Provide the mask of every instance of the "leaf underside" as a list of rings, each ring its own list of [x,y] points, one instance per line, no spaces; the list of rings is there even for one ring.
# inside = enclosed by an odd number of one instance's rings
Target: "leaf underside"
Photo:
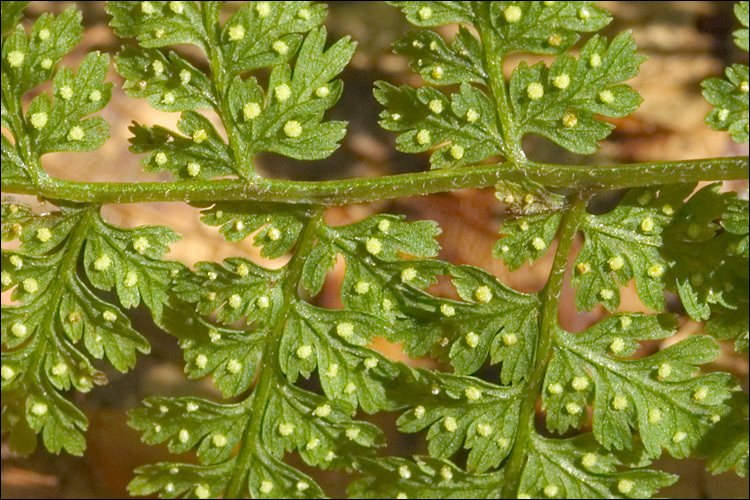
[[[178,340],[189,379],[210,376],[224,398],[217,402],[198,397],[150,397],[128,415],[147,444],[165,444],[173,454],[194,452],[198,463],[168,462],[139,466],[128,488],[132,494],[177,497],[323,498],[325,493],[309,471],[334,469],[357,474],[348,494],[364,498],[651,497],[678,479],[649,465],[664,452],[679,459],[700,453],[711,471],[747,475],[747,396],[728,373],[700,370],[720,355],[719,340],[731,340],[740,354],[748,350],[748,205],[734,193],[720,192],[721,184],[681,184],[631,189],[606,213],[578,212],[581,247],[571,264],[570,280],[579,312],[601,306],[611,314],[579,333],[568,332],[556,323],[558,294],[517,292],[486,270],[439,260],[438,224],[383,213],[341,226],[327,223],[322,204],[255,201],[196,203],[202,221],[234,244],[248,238],[274,266],[239,257],[188,266],[163,258],[180,236],[165,226],[119,227],[102,218],[100,205],[59,202],[58,209],[41,214],[9,198],[2,201],[2,240],[16,245],[2,251],[2,288],[14,303],[2,306],[2,423],[12,449],[28,455],[39,436],[49,452],[84,453],[87,418],[65,395],[107,383],[103,361],[125,373],[151,345],[131,324],[129,310],[145,305],[157,326]],[[246,2],[222,23],[219,2],[111,2],[106,7],[114,33],[133,42],[113,58],[127,94],[161,111],[179,113],[176,128],[132,123],[130,145],[146,172],[169,172],[176,181],[200,184],[228,176],[254,182],[254,154],[270,152],[298,160],[324,160],[340,147],[348,124],[325,117],[344,92],[340,75],[357,46],[349,37],[328,40],[325,5],[311,2]],[[523,135],[535,133],[576,154],[592,154],[615,126],[603,119],[625,117],[638,107],[642,97],[626,84],[644,60],[627,30],[609,41],[596,33],[612,20],[595,2],[392,2],[419,29],[393,44],[425,85],[374,84],[382,128],[397,133],[396,148],[405,153],[428,153],[430,169],[461,169],[496,161],[517,162]],[[44,13],[28,30],[19,24],[26,2],[3,2],[2,177],[33,185],[45,178],[40,156],[59,151],[84,152],[99,148],[108,137],[109,125],[97,114],[111,98],[108,55],[89,53],[75,70],[59,63],[82,39],[81,15],[71,7],[56,17]],[[573,217],[575,197],[528,180],[499,182],[495,196],[509,207],[494,253],[512,270],[544,258]],[[704,96],[714,106],[705,123],[747,143],[747,65],[734,64],[722,79],[703,81]],[[427,455],[404,458],[385,454],[386,433],[364,416],[394,411],[398,433],[424,435]],[[665,294],[677,296],[689,319],[706,322],[705,334],[672,341],[679,325]],[[320,297],[333,286],[328,272],[343,263],[339,308],[320,307]],[[417,367],[388,358],[373,346],[383,341],[399,345],[410,358],[431,358]],[[506,78],[498,68],[509,53],[547,55],[543,63],[520,62]],[[647,313],[620,312],[622,287],[632,284]],[[747,51],[747,1],[734,9],[744,28],[733,33],[738,46]],[[51,90],[37,93],[23,111],[22,96],[46,81]],[[459,24],[450,41],[430,28]],[[189,43],[197,56],[188,58],[181,45]],[[537,400],[541,402],[540,425],[534,426]],[[552,265],[562,281],[565,263]],[[666,340],[670,347],[649,349]]]

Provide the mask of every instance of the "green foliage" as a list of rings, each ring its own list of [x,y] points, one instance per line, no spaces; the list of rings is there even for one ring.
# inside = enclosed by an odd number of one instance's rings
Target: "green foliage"
[[[711,78],[702,82],[703,96],[715,107],[705,118],[705,123],[715,130],[728,131],[735,142],[742,143],[748,143],[748,98],[750,73],[746,64],[734,64],[726,69],[726,79]],[[736,45],[748,53],[749,13],[748,1],[737,2],[734,9],[737,17],[744,28],[734,31],[734,40]]]
[[[346,36],[324,51],[327,34],[325,28],[316,28],[324,18],[325,10],[322,5],[311,6],[309,2],[284,3],[274,9],[262,2],[245,4],[225,24],[220,35],[207,28],[196,5],[191,2],[108,2],[108,8],[116,34],[123,37],[137,37],[143,49],[125,49],[116,58],[117,69],[125,79],[124,89],[133,97],[146,97],[152,106],[163,111],[183,111],[178,127],[182,135],[159,126],[149,127],[134,125],[131,151],[138,153],[153,152],[143,163],[150,171],[170,170],[177,178],[202,179],[233,174],[246,178],[255,176],[251,155],[264,151],[304,160],[323,159],[335,151],[344,135],[344,122],[323,120],[323,113],[339,100],[342,89],[342,82],[332,79],[339,74],[354,52],[355,44]],[[214,81],[175,52],[165,55],[156,48],[169,46],[177,42],[198,45],[208,59]],[[191,110],[212,109],[218,113],[230,136],[228,146],[207,119]],[[254,77],[243,79],[241,73],[264,67],[273,67],[265,92]],[[217,23],[217,4],[205,11]],[[296,55],[294,69],[287,63]]]
[[[205,224],[213,226],[221,226],[220,231],[228,241],[237,242],[255,232],[254,245],[262,248],[261,253],[262,257],[277,258],[289,252],[297,241],[304,225],[305,218],[310,216],[310,208],[305,206],[295,206],[291,207],[278,204],[251,203],[247,204],[235,203],[218,203],[204,211],[202,220]]]
[[[677,478],[673,475],[658,471],[643,469],[650,461],[640,450],[612,451],[603,449],[588,433],[569,440],[547,439],[536,435],[531,441],[527,468],[530,472],[521,483],[519,495],[528,495],[532,497],[595,498],[625,497],[630,498],[648,498],[653,496],[658,490],[675,482]]]
[[[10,297],[21,305],[2,308],[2,342],[11,351],[3,352],[3,400],[7,410],[6,418],[17,415],[8,430],[24,433],[25,424],[42,434],[45,445],[50,451],[58,452],[64,449],[73,454],[82,454],[84,447],[83,431],[87,426],[85,416],[59,394],[72,388],[87,393],[95,385],[106,383],[106,375],[94,367],[93,360],[106,357],[117,370],[125,372],[134,366],[136,350],[148,354],[150,347],[146,340],[134,329],[120,307],[134,308],[143,300],[156,319],[160,318],[172,279],[182,266],[176,263],[161,260],[169,244],[177,240],[176,234],[165,227],[145,227],[126,229],[113,226],[102,219],[96,207],[61,207],[60,211],[39,215],[32,212],[30,207],[7,200],[2,203],[3,241],[21,240],[19,251],[2,251],[2,291],[14,289]],[[110,303],[97,296],[96,289],[116,292],[118,302]],[[76,272],[80,260],[86,281]],[[27,420],[18,418],[26,412]]]
[[[595,114],[613,117],[626,116],[642,102],[637,92],[619,83],[636,75],[638,66],[646,58],[635,55],[635,44],[628,33],[622,33],[608,46],[605,39],[595,36],[582,48],[577,59],[565,52],[578,38],[577,31],[597,31],[610,21],[606,12],[585,2],[547,6],[534,2],[495,2],[488,6],[467,6],[457,2],[391,2],[405,10],[408,19],[419,26],[438,26],[459,21],[473,25],[485,39],[484,44],[466,28],[461,29],[450,47],[433,31],[424,31],[408,36],[396,44],[396,51],[409,57],[413,68],[431,85],[449,85],[461,83],[461,92],[452,95],[450,99],[434,88],[395,87],[383,82],[377,84],[376,98],[387,108],[381,114],[381,125],[388,130],[400,131],[396,147],[403,152],[422,152],[444,143],[430,157],[432,168],[446,168],[475,163],[494,156],[509,156],[506,143],[528,133],[541,134],[573,152],[588,154],[597,150],[597,142],[609,135],[612,125],[594,118]],[[490,73],[493,69],[487,50],[491,47],[500,61],[506,53],[514,51],[559,55],[549,67],[541,62],[529,67],[524,61],[515,69],[509,83],[508,119],[513,120],[513,130],[503,130],[490,95],[498,84]],[[487,26],[488,19],[496,19],[496,26]]]
[[[747,410],[748,406],[748,393],[734,393],[732,398],[728,403],[732,411],[720,426],[713,427],[702,441],[700,451],[708,456],[707,468],[715,474],[733,470],[741,477],[746,477],[748,473],[748,449],[750,429]]]
[[[613,126],[602,121],[594,119],[595,114],[613,117],[626,116],[637,108],[641,101],[640,96],[627,85],[615,85],[636,75],[638,66],[646,57],[635,55],[635,44],[628,32],[622,32],[608,46],[603,38],[596,36],[591,38],[581,50],[577,60],[568,54],[559,56],[549,68],[542,62],[530,67],[523,61],[514,71],[510,83],[510,96],[519,133],[536,133],[547,137],[566,149],[577,153],[588,154],[596,151],[598,141],[608,136]]]
[[[560,214],[554,213],[543,213],[509,221],[503,225],[502,231],[506,236],[499,240],[494,249],[494,253],[498,257],[503,258],[511,270],[519,269],[526,261],[532,263],[546,254],[552,241],[556,235],[560,224]]]
[[[54,72],[54,68],[61,58],[72,50],[82,38],[81,14],[71,7],[55,19],[49,14],[42,15],[34,25],[32,32],[29,36],[21,25],[15,25],[20,14],[18,7],[23,8],[23,2],[14,2],[10,12],[3,11],[3,35],[6,36],[6,14],[15,26],[15,31],[9,34],[3,42],[3,59],[7,64],[4,75],[8,80],[6,84],[13,93],[21,94],[51,78]],[[63,100],[69,100],[74,95],[80,99],[81,92],[65,93],[71,97],[61,96]],[[70,83],[68,74],[61,84]],[[58,95],[62,85],[56,88]]]
[[[387,109],[381,113],[381,126],[388,130],[403,132],[397,139],[397,147],[402,151],[412,153],[426,151],[439,144],[448,143],[434,151],[430,158],[432,168],[451,168],[474,163],[502,153],[502,140],[499,135],[499,128],[490,102],[484,94],[468,83],[461,84],[461,93],[454,94],[451,102],[439,91],[430,87],[415,88],[408,86],[396,87],[385,82],[377,82],[375,96]]]
[[[417,456],[415,461],[394,457],[389,457],[375,462],[366,461],[369,476],[351,484],[349,491],[354,498],[397,498],[401,496],[416,498],[421,496],[433,498],[495,498],[499,495],[502,484],[502,472],[480,474],[467,472],[457,467],[449,461]]]
[[[634,278],[640,299],[649,309],[657,311],[664,308],[663,290],[666,286],[679,293],[688,314],[696,320],[709,319],[711,305],[734,309],[747,298],[747,272],[742,253],[746,251],[747,227],[730,221],[739,215],[736,210],[741,203],[734,193],[718,194],[719,184],[704,187],[687,201],[682,201],[695,189],[693,184],[662,187],[657,193],[653,189],[631,190],[614,210],[602,215],[588,214],[581,228],[587,241],[577,258],[572,283],[579,285],[576,300],[578,308],[592,309],[599,302],[613,311],[620,303],[617,283],[624,285]],[[741,283],[741,290],[725,289],[725,283]]]
[[[517,388],[501,387],[470,377],[441,374],[420,371],[411,377],[410,383],[415,387],[412,401],[422,403],[398,419],[399,431],[413,433],[429,428],[428,435],[430,455],[436,458],[448,458],[454,455],[462,446],[470,450],[467,460],[467,470],[483,472],[489,468],[497,467],[510,451],[513,438],[517,431],[520,398]]]
[[[139,467],[129,487],[132,494],[177,497],[320,498],[326,494],[313,477],[316,469],[338,469],[350,474],[349,495],[368,498],[651,497],[678,479],[649,465],[665,451],[674,457],[704,456],[709,470],[748,475],[747,396],[730,374],[702,367],[719,356],[721,341],[732,340],[739,354],[748,351],[748,203],[712,182],[696,191],[697,181],[746,178],[747,158],[673,163],[673,172],[654,177],[661,164],[572,168],[529,161],[520,142],[526,133],[538,134],[577,154],[592,154],[614,126],[601,118],[627,116],[642,102],[638,93],[625,84],[644,61],[628,31],[608,40],[594,33],[610,23],[609,13],[590,2],[390,2],[420,28],[460,24],[452,41],[423,28],[394,43],[426,85],[374,84],[382,128],[399,133],[395,147],[406,153],[430,152],[428,172],[373,179],[307,183],[260,178],[253,157],[262,151],[305,161],[327,158],[339,147],[347,123],[324,119],[344,90],[338,77],[356,49],[349,37],[327,41],[326,5],[308,2],[246,2],[222,23],[221,2],[110,2],[107,7],[115,34],[134,41],[114,57],[128,96],[145,99],[156,110],[181,113],[175,129],[132,123],[130,146],[147,172],[170,172],[176,182],[125,184],[71,182],[50,177],[42,168],[42,155],[59,151],[84,152],[99,148],[108,137],[108,124],[98,115],[112,96],[108,56],[90,52],[76,69],[58,65],[82,38],[81,15],[71,7],[56,17],[44,13],[27,29],[20,23],[26,2],[2,3],[2,190],[36,195],[59,208],[42,214],[9,197],[2,206],[2,288],[13,302],[2,306],[2,424],[12,450],[30,454],[40,434],[47,451],[83,454],[87,418],[68,398],[68,391],[86,392],[107,382],[104,360],[121,373],[134,367],[137,352],[149,353],[149,342],[131,325],[129,309],[143,306],[158,327],[179,341],[188,378],[210,377],[225,399],[152,397],[130,412],[130,423],[149,445],[164,443],[176,455],[194,451],[198,463],[166,462]],[[508,213],[493,253],[513,271],[557,248],[546,285],[537,293],[517,292],[483,269],[439,260],[438,224],[382,213],[345,225],[331,225],[322,217],[329,206],[493,184]],[[188,266],[163,258],[180,235],[160,225],[124,229],[102,219],[102,203],[160,200],[188,202],[231,243],[252,237],[263,258],[279,259],[273,268],[240,256]],[[714,107],[705,123],[747,143],[747,65],[734,64],[723,79],[703,82],[704,94]],[[396,413],[398,432],[426,437],[428,456],[396,457],[383,453],[387,435],[362,414]],[[578,311],[602,306],[611,314],[577,334],[565,330],[557,320],[567,265]],[[705,323],[705,335],[693,335],[655,351],[648,347],[676,335],[680,309],[667,304],[665,292],[677,297],[687,317]],[[407,356],[435,358],[438,369],[416,368],[388,358],[372,347],[378,338],[401,345]],[[318,297],[332,285],[328,275],[338,261],[345,265],[338,309],[321,307]],[[649,314],[619,312],[622,287],[632,283]],[[511,51],[551,57],[532,65],[522,60],[506,79],[502,62]],[[744,28],[734,33],[737,45],[747,51],[747,1],[734,9]],[[594,197],[613,200],[607,211],[595,211]],[[188,59],[181,44],[194,45],[200,57]],[[563,191],[559,179],[570,173],[574,183]],[[572,257],[573,239],[583,235],[581,249]],[[631,187],[614,199],[609,187]]]
[[[554,336],[552,358],[546,375],[542,400],[548,412],[547,422],[549,429],[564,432],[569,427],[579,427],[586,419],[585,406],[593,404],[593,434],[606,448],[629,449],[632,441],[631,427],[639,430],[642,443],[649,456],[658,456],[663,448],[674,456],[685,457],[698,444],[711,416],[720,417],[727,409],[721,402],[729,398],[729,374],[716,373],[693,377],[696,366],[713,360],[719,353],[718,346],[707,336],[693,336],[653,355],[634,360],[621,359],[632,355],[638,347],[636,340],[655,340],[670,336],[675,331],[667,319],[657,315],[640,316],[618,314],[605,319],[582,333],[574,334],[560,330]]]

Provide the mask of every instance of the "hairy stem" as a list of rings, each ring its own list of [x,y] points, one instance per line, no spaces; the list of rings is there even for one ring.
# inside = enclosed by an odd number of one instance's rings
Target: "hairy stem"
[[[505,78],[503,72],[503,62],[505,53],[496,38],[495,31],[490,24],[491,13],[489,11],[491,2],[477,2],[477,9],[486,9],[486,12],[480,13],[476,16],[478,21],[477,28],[484,47],[484,65],[489,77],[490,89],[495,105],[503,137],[503,152],[506,157],[517,163],[526,164],[526,157],[521,147],[521,143],[513,116],[505,85]]]
[[[3,105],[9,108],[3,110],[3,117],[9,121],[13,130],[22,131],[15,140],[17,141],[16,148],[19,155],[25,162],[28,167],[29,174],[35,184],[40,185],[49,177],[40,165],[39,157],[33,148],[29,127],[24,118],[21,100],[21,96],[14,96],[14,91],[10,87],[9,79],[3,79],[2,83]]]
[[[206,47],[211,69],[211,83],[217,104],[214,110],[217,114],[227,134],[228,144],[233,154],[233,158],[237,165],[236,174],[247,182],[250,177],[257,177],[252,168],[252,156],[243,154],[242,140],[233,120],[227,97],[229,82],[223,63],[224,56],[221,49],[220,30],[204,6],[202,10],[204,27],[207,34]]]
[[[522,171],[509,163],[366,178],[314,182],[259,179],[250,182],[234,179],[207,181],[151,182],[129,183],[89,183],[50,178],[37,185],[15,178],[2,178],[2,191],[10,193],[31,194],[54,200],[102,204],[177,201],[201,202],[230,201],[258,201],[296,204],[307,203],[335,206],[443,192],[459,189],[489,187],[501,180],[518,181],[525,177],[548,187],[583,189],[612,189],[686,182],[748,179],[748,157],[733,157],[694,160],[596,166],[573,166],[529,162]]]
[[[286,319],[293,303],[298,300],[297,288],[301,278],[304,262],[312,249],[325,210],[321,206],[308,221],[303,231],[293,257],[286,267],[286,274],[283,285],[284,304],[277,313],[273,333],[267,337],[257,385],[253,391],[252,400],[248,407],[253,414],[247,427],[237,459],[237,463],[226,490],[225,498],[243,498],[247,485],[247,474],[257,453],[266,453],[260,438],[261,429],[272,386],[278,378],[282,376],[278,363],[280,339],[286,324]]]
[[[534,429],[534,424],[537,402],[540,395],[548,363],[553,331],[558,326],[558,309],[564,276],[573,240],[580,224],[586,213],[586,200],[579,198],[571,210],[562,219],[557,250],[549,278],[542,293],[542,306],[540,320],[540,331],[535,353],[534,366],[529,380],[525,399],[522,404],[519,420],[519,431],[514,442],[514,446],[505,468],[505,476],[503,498],[516,498],[522,475],[528,454],[528,442]]]

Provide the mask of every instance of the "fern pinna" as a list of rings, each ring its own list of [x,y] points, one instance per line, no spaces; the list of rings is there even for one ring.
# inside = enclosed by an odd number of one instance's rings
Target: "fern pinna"
[[[540,134],[573,153],[591,154],[614,127],[602,117],[625,117],[639,106],[642,97],[625,83],[644,61],[628,31],[608,40],[594,33],[610,23],[609,13],[590,2],[392,2],[419,30],[394,44],[426,84],[419,87],[377,82],[373,93],[383,107],[380,126],[398,133],[397,148],[406,153],[430,152],[428,172],[311,183],[263,178],[254,170],[254,154],[264,152],[309,161],[326,158],[340,146],[347,123],[324,118],[343,93],[340,75],[357,45],[347,37],[331,42],[324,27],[326,5],[308,2],[246,2],[220,23],[221,2],[108,2],[113,31],[132,42],[114,57],[125,91],[159,110],[181,113],[176,129],[132,123],[131,148],[147,172],[171,172],[173,183],[84,183],[53,178],[42,168],[41,155],[59,151],[92,151],[108,138],[108,124],[96,115],[110,100],[109,56],[90,52],[76,70],[59,63],[82,38],[81,15],[72,7],[56,17],[44,14],[27,30],[19,23],[27,2],[2,2],[2,191],[37,195],[59,208],[42,214],[9,197],[2,202],[2,239],[21,242],[2,251],[2,289],[14,303],[2,307],[2,424],[10,446],[22,455],[34,450],[38,433],[48,451],[82,454],[87,418],[63,393],[107,383],[95,360],[104,358],[123,373],[135,365],[136,352],[149,353],[149,343],[131,324],[128,310],[144,304],[159,327],[180,341],[188,378],[211,376],[227,402],[191,397],[153,397],[131,412],[131,423],[148,443],[166,443],[173,453],[196,450],[198,463],[167,462],[140,467],[130,485],[132,494],[199,497],[304,498],[326,496],[314,479],[286,459],[291,452],[313,468],[351,471],[350,495],[371,498],[650,497],[678,478],[648,466],[658,456],[707,456],[710,471],[747,474],[748,444],[747,395],[729,373],[700,371],[719,354],[719,340],[731,340],[740,354],[748,351],[748,203],[715,183],[696,188],[696,182],[747,178],[748,157],[590,167],[539,163],[528,159],[520,141],[526,133]],[[489,185],[514,217],[506,220],[494,251],[512,270],[540,258],[557,245],[548,281],[539,293],[521,294],[482,269],[438,260],[437,223],[383,214],[339,227],[323,219],[327,207]],[[274,270],[242,257],[188,266],[162,258],[179,235],[167,227],[120,228],[101,218],[102,203],[188,201],[232,243],[251,236],[265,258],[291,257]],[[725,76],[703,82],[704,94],[714,107],[705,122],[738,142],[748,142],[748,66],[734,63]],[[397,412],[400,433],[426,432],[429,456],[384,456],[384,433],[359,413]],[[579,311],[601,305],[612,314],[580,333],[567,332],[558,322],[559,299],[568,267]],[[649,355],[637,354],[641,341],[665,339],[676,333],[676,315],[666,313],[665,291],[678,296],[688,317],[705,323],[705,331]],[[370,347],[375,336],[400,344],[412,358],[428,355],[446,362],[452,372],[415,368],[392,360]],[[335,262],[346,262],[338,310],[315,305]],[[632,281],[648,314],[619,312],[621,287]],[[549,56],[546,62],[520,63],[507,78],[502,71],[506,55],[517,52]],[[609,212],[589,210],[590,202],[609,190],[629,188]],[[748,2],[734,8],[743,27],[735,32],[736,45],[748,51]],[[203,54],[206,72],[167,46],[190,44]],[[431,293],[439,278],[451,281],[453,299]],[[23,95],[51,79],[51,89],[24,103]],[[429,28],[458,24],[451,42]],[[584,243],[568,266],[573,242],[580,233]],[[320,390],[303,389],[301,379],[312,379]],[[197,110],[217,116],[223,130]],[[535,424],[539,400],[544,414]],[[497,373],[479,370],[497,364]]]

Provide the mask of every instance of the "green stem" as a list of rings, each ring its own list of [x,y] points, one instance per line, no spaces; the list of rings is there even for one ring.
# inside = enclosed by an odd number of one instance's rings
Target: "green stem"
[[[207,35],[206,40],[206,48],[212,74],[211,83],[215,100],[218,106],[214,105],[214,110],[221,121],[227,135],[229,149],[232,153],[237,167],[236,174],[247,182],[250,177],[256,177],[249,159],[251,155],[242,154],[247,149],[242,146],[244,142],[241,138],[233,120],[227,97],[229,83],[228,74],[225,70],[224,57],[221,47],[221,34],[215,19],[211,19],[208,11],[204,5],[202,10],[204,29]]]
[[[315,182],[257,179],[247,182],[237,179],[226,179],[210,181],[145,182],[137,183],[86,183],[50,178],[40,186],[15,178],[2,178],[2,190],[7,193],[30,194],[53,200],[102,204],[177,201],[200,202],[233,201],[257,201],[295,204],[306,203],[335,206],[451,191],[459,189],[489,187],[501,180],[518,181],[526,177],[547,187],[568,188],[581,190],[612,189],[686,182],[748,179],[748,157],[733,157],[695,160],[598,166],[576,166],[535,163],[529,162],[522,172],[510,163],[367,178]]]
[[[562,221],[557,250],[549,278],[541,295],[542,301],[539,338],[537,342],[533,369],[529,379],[525,398],[522,403],[519,421],[519,430],[513,448],[505,469],[503,498],[516,498],[522,475],[528,455],[528,445],[533,433],[537,402],[540,395],[549,359],[549,352],[552,346],[553,331],[558,327],[558,309],[564,276],[572,244],[579,226],[586,214],[587,200],[578,199],[572,209],[566,213]]]
[[[301,278],[304,263],[312,248],[322,222],[325,209],[320,207],[308,221],[303,231],[293,257],[287,265],[283,286],[284,305],[278,310],[274,319],[274,328],[272,334],[267,337],[258,382],[253,392],[252,399],[247,406],[252,415],[244,436],[232,477],[229,482],[224,498],[243,498],[246,490],[247,475],[256,457],[267,453],[260,439],[261,427],[273,384],[282,376],[278,363],[280,341],[290,309],[298,299],[297,288]]]
[[[22,93],[16,92],[16,89],[10,89],[11,82],[10,78],[4,78],[2,82],[3,103],[8,107],[4,114],[10,123],[11,130],[16,141],[15,149],[28,167],[28,172],[35,185],[43,185],[49,177],[43,169],[39,160],[39,157],[34,150],[31,140],[32,135],[23,114],[23,108],[21,100]]]
[[[96,211],[92,208],[76,215],[78,219],[74,226],[65,245],[63,256],[57,268],[57,272],[54,281],[65,283],[74,281],[77,267],[77,261],[80,256]],[[42,376],[44,363],[47,354],[51,349],[65,354],[68,350],[62,344],[68,340],[57,335],[54,327],[40,329],[38,333],[30,341],[34,344],[33,355],[27,356],[31,361],[30,373],[39,373],[43,382],[47,381],[46,376]],[[63,286],[52,287],[51,295],[47,290],[45,299],[50,304],[61,304],[62,296],[67,289]],[[56,307],[49,307],[40,323],[44,325],[54,325],[58,311]],[[54,346],[50,347],[48,343]]]
[[[491,25],[490,2],[477,2],[477,9],[485,9],[485,12],[479,12],[476,17],[478,22],[476,27],[483,45],[484,65],[488,75],[489,86],[495,105],[503,137],[503,152],[506,158],[518,164],[526,164],[526,157],[521,147],[521,141],[516,126],[507,93],[503,71],[503,64],[505,51],[497,39],[495,30]]]

